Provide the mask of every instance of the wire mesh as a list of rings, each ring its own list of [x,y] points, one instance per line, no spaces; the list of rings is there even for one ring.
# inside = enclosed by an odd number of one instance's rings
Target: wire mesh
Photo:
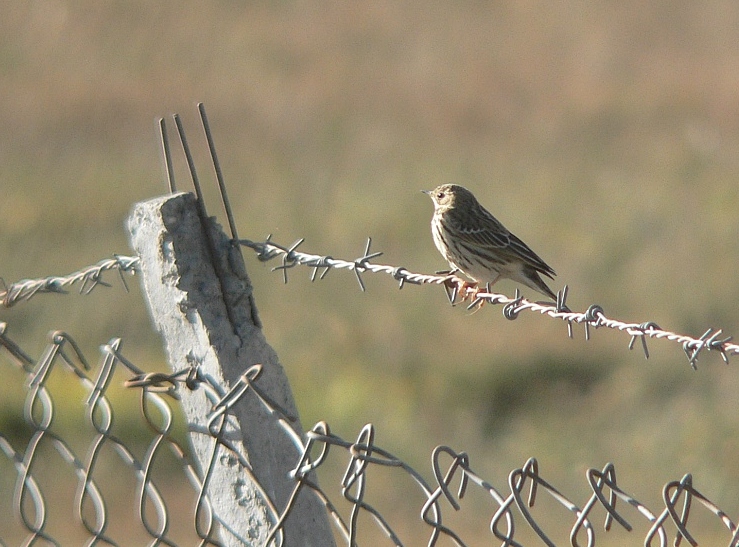
[[[296,419],[276,404],[260,389],[261,364],[250,366],[233,385],[219,385],[200,371],[197,360],[175,373],[144,371],[123,355],[118,337],[101,347],[100,362],[92,368],[73,338],[64,332],[54,332],[38,360],[9,337],[6,323],[0,323],[0,363],[5,381],[16,378],[16,421],[5,421],[0,436],[0,545],[81,544],[219,545],[219,519],[207,496],[214,461],[222,457],[235,458],[248,471],[249,462],[223,432],[235,406],[245,398],[256,397],[260,411],[277,417],[282,432],[298,450],[292,473],[293,489],[288,501],[280,506],[270,498],[270,484],[259,484],[271,527],[265,546],[284,546],[285,530],[302,489],[314,492],[334,521],[336,538],[348,546],[379,543],[378,537],[392,545],[472,545],[466,526],[453,526],[451,517],[473,498],[484,516],[485,544],[518,547],[534,544],[562,545],[561,536],[573,547],[592,546],[618,531],[646,530],[643,536],[634,532],[632,545],[698,544],[693,527],[698,506],[726,533],[724,545],[739,547],[739,530],[731,518],[695,486],[690,473],[663,485],[661,506],[649,508],[623,489],[612,464],[586,470],[586,486],[577,503],[546,479],[536,459],[531,457],[495,486],[474,469],[471,455],[440,445],[432,451],[431,479],[377,443],[375,426],[367,423],[353,441],[334,434],[324,421],[302,435],[290,424]],[[287,282],[287,270],[302,264],[312,269],[311,279],[323,279],[331,269],[351,270],[364,291],[363,273],[380,273],[392,276],[401,288],[406,284],[443,286],[451,303],[468,300],[470,309],[499,304],[510,321],[526,310],[566,323],[569,337],[573,337],[573,325],[582,324],[589,339],[591,329],[604,327],[627,333],[631,350],[638,339],[648,359],[647,338],[665,339],[681,345],[693,369],[703,352],[717,352],[727,364],[739,348],[719,330],[709,329],[699,338],[664,330],[652,322],[625,322],[608,318],[601,306],[593,305],[583,312],[573,312],[566,306],[567,286],[553,303],[527,301],[518,294],[513,299],[472,285],[451,274],[417,274],[404,268],[373,263],[382,253],[372,252],[369,238],[361,256],[351,261],[300,252],[301,239],[289,246],[238,238],[203,107],[198,105],[234,241],[255,251],[262,262],[280,257],[279,269]],[[139,257],[115,256],[73,273],[1,285],[0,299],[6,308],[42,293],[62,293],[75,284],[83,295],[102,285],[105,272],[118,271],[125,287],[125,274],[135,274],[140,265]],[[212,405],[201,426],[187,433],[208,436],[212,449],[202,469],[189,457],[176,397],[184,390],[202,390]],[[420,537],[404,537],[396,515],[381,510],[388,483],[414,506],[423,530]],[[130,420],[121,392],[136,396],[139,420],[125,435],[113,422]],[[207,215],[180,119],[174,116],[204,219]],[[312,473],[333,467],[344,469],[339,480],[321,488]],[[163,122],[159,120],[169,189],[176,190]],[[122,493],[134,510],[132,518],[111,501]],[[84,404],[84,416],[69,410],[74,393]],[[568,518],[556,518],[556,531],[545,515],[562,509]],[[383,472],[393,477],[373,489]],[[595,521],[603,514],[602,531]]]
[[[348,545],[357,545],[360,530],[370,526],[394,545],[418,544],[420,538],[401,538],[391,515],[384,515],[368,493],[379,468],[407,478],[420,502],[416,512],[428,530],[422,541],[431,546],[445,540],[460,546],[468,544],[463,531],[448,527],[449,513],[460,509],[471,488],[478,488],[487,500],[489,538],[506,546],[525,546],[523,529],[547,545],[557,545],[540,524],[533,510],[542,491],[570,514],[569,521],[561,520],[572,546],[596,545],[596,539],[608,533],[615,522],[622,530],[633,531],[635,517],[648,527],[642,544],[667,546],[670,538],[698,545],[690,530],[692,509],[698,503],[716,519],[727,532],[726,545],[739,547],[739,531],[732,520],[694,485],[690,473],[663,486],[663,507],[650,509],[620,487],[613,464],[587,470],[587,492],[581,505],[568,498],[540,474],[538,461],[533,458],[511,471],[505,488],[495,487],[475,471],[469,455],[441,445],[433,451],[431,480],[375,442],[375,428],[368,423],[352,441],[332,433],[327,423],[321,421],[302,437],[290,424],[293,419],[259,390],[259,364],[249,368],[233,386],[219,386],[199,373],[197,363],[176,373],[145,372],[122,355],[120,338],[102,346],[100,363],[93,369],[71,336],[55,331],[37,361],[8,336],[6,323],[0,325],[0,344],[4,364],[22,373],[25,396],[22,407],[27,437],[0,432],[0,447],[5,459],[3,483],[14,486],[4,491],[2,504],[14,508],[15,526],[2,526],[0,541],[5,545],[43,541],[57,545],[67,544],[64,533],[53,528],[51,514],[62,512],[75,519],[87,544],[118,544],[111,523],[121,517],[110,513],[101,477],[111,456],[128,469],[135,480],[129,482],[139,531],[151,544],[178,545],[175,530],[190,529],[188,544],[218,545],[218,516],[212,512],[206,493],[210,470],[197,470],[176,435],[176,397],[181,389],[205,389],[213,405],[204,431],[213,438],[211,462],[223,454],[245,459],[221,433],[231,408],[243,397],[257,397],[266,413],[284,416],[280,423],[284,432],[300,450],[291,475],[295,487],[289,503],[280,508],[270,501],[272,529],[267,545],[283,545],[282,528],[301,489],[311,489],[323,502],[335,522],[337,536]],[[73,378],[81,385],[86,410],[83,423],[75,423],[75,432],[88,431],[89,443],[77,450],[55,426],[54,416],[66,410],[54,393],[60,386],[52,379],[57,373]],[[151,434],[142,456],[113,429],[115,391],[123,385],[138,392],[141,427]],[[171,509],[166,499],[164,482],[157,479],[157,462],[165,451],[179,470],[179,480],[190,484],[192,510]],[[632,332],[601,316],[558,311],[555,306],[532,303],[510,298],[505,305],[540,312],[549,317],[611,326],[634,336],[650,336],[657,328],[652,326]],[[70,507],[57,501],[65,496],[44,473],[45,460],[52,459],[53,452],[73,476],[74,502]],[[287,264],[302,262],[314,268],[334,266],[329,257],[304,256],[270,243],[248,245],[260,250],[262,258],[283,254]],[[330,454],[345,470],[339,484],[323,488],[308,476],[328,463]],[[53,288],[84,278],[79,272],[96,271],[103,262],[64,278],[54,277]],[[105,267],[134,273],[135,259],[122,257]],[[365,257],[349,263],[366,271],[395,271],[399,269],[369,264]],[[408,276],[406,280],[440,284],[455,280],[447,276]],[[704,336],[704,348],[737,353],[725,340],[718,349]],[[606,512],[602,532],[598,532],[593,515],[597,508]],[[22,281],[24,287],[31,287],[24,299],[43,291],[32,289],[48,281]],[[477,295],[500,304],[502,295]],[[269,485],[263,485],[262,495],[268,500]],[[94,285],[101,283],[99,274],[94,274]],[[13,480],[8,480],[9,468],[14,469]],[[8,291],[21,295],[12,284]]]
[[[114,400],[121,401],[121,377],[140,375],[141,371],[120,355],[121,339],[114,339],[101,348],[102,358],[93,369],[71,336],[63,332],[53,332],[42,354],[36,361],[7,335],[7,323],[0,323],[0,344],[4,379],[13,377],[10,367],[21,374],[18,389],[26,392],[21,409],[17,409],[25,424],[0,433],[0,448],[8,465],[0,466],[4,475],[2,483],[13,487],[2,490],[1,506],[13,509],[17,523],[9,522],[10,510],[0,520],[0,545],[33,544],[41,540],[56,545],[74,544],[83,538],[89,544],[115,545],[127,539],[164,545],[176,545],[175,537],[189,537],[182,531],[190,527],[190,536],[199,536],[201,545],[218,545],[213,537],[214,519],[206,500],[197,498],[201,482],[181,443],[174,434],[176,409],[169,400],[154,390],[142,390],[138,393],[142,422],[133,428],[133,437],[125,442],[116,432]],[[192,505],[196,507],[196,519],[166,500],[183,489],[184,479],[189,480]],[[133,503],[139,526],[130,526],[130,518],[110,511],[109,506],[120,507],[121,498]],[[80,395],[86,412],[81,416],[70,400],[72,394]],[[161,474],[159,460],[168,461],[168,469]],[[79,531],[68,524],[77,520]],[[11,465],[15,472],[13,480],[9,480]],[[172,482],[178,471],[180,479]],[[119,474],[111,477],[111,469]]]

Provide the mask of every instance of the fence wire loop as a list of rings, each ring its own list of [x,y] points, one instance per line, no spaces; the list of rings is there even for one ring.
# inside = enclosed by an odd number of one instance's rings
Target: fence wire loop
[[[511,321],[517,319],[522,308],[518,307],[523,303],[523,297],[520,293],[519,289],[516,289],[514,300],[503,307],[503,316],[507,319]]]
[[[434,544],[442,533],[451,539],[458,545],[464,545],[461,538],[450,528],[442,524],[442,512],[438,500],[442,493],[456,512],[462,508],[449,491],[448,487],[453,479],[457,469],[463,469],[460,485],[460,499],[463,497],[467,479],[466,466],[467,460],[466,455],[455,453],[450,447],[440,446],[435,448],[432,454],[432,466],[438,486],[428,497],[421,510],[421,517],[427,525],[434,527],[429,544]],[[452,456],[452,462],[446,474],[442,475],[438,457],[443,453]]]
[[[25,371],[28,387],[24,407],[25,421],[33,433],[23,449],[13,449],[12,442],[0,433],[0,458],[5,457],[12,463],[16,471],[13,505],[20,527],[27,533],[23,544],[35,544],[40,541],[52,545],[62,545],[47,516],[52,507],[58,519],[60,508],[68,509],[89,537],[87,544],[118,544],[108,531],[110,522],[116,516],[106,503],[106,489],[100,479],[105,460],[115,459],[133,472],[137,517],[153,544],[176,546],[169,534],[170,521],[177,513],[168,508],[162,492],[155,484],[154,462],[162,450],[170,451],[197,492],[202,486],[184,451],[171,436],[174,417],[170,407],[157,395],[142,388],[142,418],[154,433],[143,460],[139,459],[129,447],[114,434],[114,406],[111,399],[114,374],[121,364],[124,372],[142,372],[120,355],[122,340],[116,337],[101,347],[101,358],[98,366],[93,369],[74,338],[62,331],[50,332],[49,341],[38,360],[33,359],[9,338],[5,323],[0,323],[0,366],[9,363]],[[70,375],[79,382],[86,394],[84,398],[86,424],[79,424],[80,431],[89,430],[92,435],[86,454],[80,455],[56,430],[52,417],[66,408],[56,403],[57,382],[49,380],[53,376]],[[59,502],[58,485],[47,484],[48,478],[38,471],[48,466],[41,460],[49,457],[48,449],[57,454],[58,475],[69,469],[76,478],[73,504]],[[213,537],[216,532],[216,526],[208,505],[200,505],[193,525],[202,545],[220,545]],[[7,528],[4,524],[0,529],[0,544],[7,545]],[[148,411],[149,405],[155,405],[159,411],[156,417]],[[126,488],[122,482],[117,488]],[[61,392],[63,398],[69,393]]]
[[[595,542],[595,534],[592,525],[587,518],[580,518],[583,512],[555,488],[541,477],[538,470],[538,462],[532,457],[523,468],[511,472],[509,479],[509,484],[515,503],[529,525],[547,546],[557,547],[541,528],[535,520],[529,509],[534,507],[536,494],[539,487],[544,488],[554,500],[577,516],[576,524],[585,529],[588,536],[588,546],[592,547]],[[520,495],[527,480],[531,480],[531,485],[528,500],[525,504]]]
[[[614,519],[626,530],[630,531],[634,528],[616,511],[617,495],[618,488],[617,485],[615,467],[610,462],[600,471],[593,469],[588,470],[587,479],[594,494],[583,509],[583,516],[587,515],[596,501],[600,501],[601,506],[607,511],[604,524],[604,531],[610,531]],[[606,486],[609,490],[609,496],[607,500],[603,491]],[[580,518],[577,523],[580,524]]]
[[[440,490],[453,508],[458,512],[461,508],[450,492],[448,487],[454,476],[458,468],[467,469],[469,459],[466,453],[457,453],[447,446],[437,446],[432,453],[432,467],[434,475]],[[442,453],[444,453],[452,457],[452,461],[446,473],[442,475],[439,459]],[[467,486],[468,476],[463,472],[461,476],[460,484],[457,497],[463,499]]]
[[[207,419],[207,428],[211,435],[216,438],[219,436],[222,419],[225,415],[244,395],[249,388],[252,387],[251,382],[261,375],[263,368],[261,365],[254,365],[242,374],[234,385],[212,406],[211,411]]]
[[[325,438],[330,436],[330,430],[327,422],[318,422],[310,431],[306,433],[306,440],[305,445],[295,469],[290,472],[290,476],[297,480],[301,480],[309,474],[319,468],[325,461],[329,453],[330,444],[325,442]],[[314,459],[310,457],[316,443],[320,443],[320,447],[318,457]]]
[[[590,469],[585,472],[591,495],[581,509],[542,477],[537,459],[531,458],[509,475],[507,495],[503,495],[473,472],[469,456],[445,446],[435,447],[431,457],[433,484],[427,484],[418,472],[376,444],[375,426],[366,424],[353,442],[334,435],[326,422],[319,422],[301,438],[276,404],[259,392],[261,365],[250,366],[228,390],[201,376],[195,359],[191,365],[172,374],[145,373],[122,355],[119,337],[100,347],[102,359],[95,379],[90,379],[83,364],[88,362],[70,335],[59,331],[50,334],[50,341],[34,368],[23,368],[29,358],[7,335],[6,325],[0,322],[0,355],[8,356],[8,362],[27,371],[30,385],[35,386],[28,395],[26,420],[37,433],[25,456],[11,448],[0,434],[0,453],[15,462],[18,475],[14,506],[19,510],[21,523],[33,539],[59,544],[47,530],[45,488],[35,480],[33,461],[37,456],[35,448],[43,437],[51,440],[66,462],[79,472],[81,478],[75,497],[75,509],[86,532],[99,543],[116,544],[106,531],[110,518],[100,486],[94,481],[95,463],[105,444],[113,449],[139,476],[139,518],[146,531],[160,545],[176,545],[168,535],[170,511],[152,480],[152,467],[159,444],[173,449],[198,494],[193,526],[203,545],[220,545],[215,538],[218,523],[206,496],[212,467],[218,455],[228,453],[248,469],[248,462],[220,432],[237,402],[250,390],[258,397],[267,412],[278,417],[284,431],[296,440],[295,468],[290,473],[296,484],[286,504],[279,509],[269,501],[272,523],[268,545],[284,545],[283,527],[295,505],[299,492],[306,489],[318,496],[332,516],[340,534],[353,546],[357,540],[362,512],[370,515],[378,529],[396,545],[404,545],[387,515],[381,514],[368,489],[378,465],[411,477],[423,495],[419,516],[429,527],[428,545],[436,545],[442,535],[458,546],[467,545],[460,534],[445,524],[443,497],[454,512],[459,510],[471,484],[483,488],[491,502],[490,533],[505,545],[523,547],[516,539],[513,507],[545,545],[555,544],[541,527],[533,513],[538,490],[542,488],[573,515],[569,543],[574,547],[595,546],[595,530],[589,518],[597,504],[606,510],[604,529],[608,533],[614,520],[626,531],[634,529],[617,508],[617,500],[622,500],[651,525],[643,544],[651,546],[656,538],[661,546],[667,547],[667,535],[664,525],[668,520],[675,524],[677,546],[682,539],[695,546],[698,542],[690,528],[690,511],[696,500],[721,522],[731,535],[730,547],[739,547],[739,530],[726,514],[694,487],[691,474],[667,484],[663,490],[664,508],[658,517],[617,485],[615,467],[609,462],[602,470]],[[214,404],[207,431],[214,439],[211,463],[200,479],[179,446],[171,439],[174,417],[161,396],[188,382],[205,389]],[[46,382],[57,360],[65,365],[61,369],[74,375],[88,391],[86,417],[96,436],[88,459],[77,458],[69,446],[50,429],[54,403]],[[123,385],[142,390],[142,415],[156,436],[145,459],[139,460],[112,434],[113,410],[108,397],[114,372],[119,364],[129,375]],[[341,497],[351,504],[348,520],[343,519],[327,494],[311,476],[329,461],[332,446],[347,455],[347,465],[340,483]],[[719,340],[720,331],[711,331],[702,338],[707,350]],[[647,333],[657,328],[654,324],[635,325]],[[456,479],[459,485],[456,494],[449,488]],[[444,458],[451,458],[445,469],[441,462]]]
[[[55,331],[49,334],[50,342],[38,363],[36,371],[29,384],[30,388],[36,388],[45,382],[53,366],[57,360],[58,355],[74,374],[80,377],[85,377],[84,371],[89,370],[90,366],[86,361],[80,349],[71,337],[62,331]],[[77,359],[77,362],[64,352],[64,345],[69,345],[72,349],[74,355]]]

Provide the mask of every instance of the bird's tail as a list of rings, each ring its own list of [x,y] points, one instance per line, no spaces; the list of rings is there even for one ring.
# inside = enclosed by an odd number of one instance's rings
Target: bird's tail
[[[542,279],[537,270],[532,267],[524,268],[522,282],[530,288],[550,298],[556,302],[557,297]]]

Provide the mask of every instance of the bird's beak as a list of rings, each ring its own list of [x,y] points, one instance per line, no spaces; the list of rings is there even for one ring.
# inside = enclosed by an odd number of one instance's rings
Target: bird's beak
[[[421,192],[427,195],[430,195],[431,194],[431,190],[421,190]]]

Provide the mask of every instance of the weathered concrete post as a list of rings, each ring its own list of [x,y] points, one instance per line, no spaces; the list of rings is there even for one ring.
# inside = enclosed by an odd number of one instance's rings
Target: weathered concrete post
[[[142,282],[155,327],[162,335],[172,371],[180,370],[197,361],[203,373],[228,390],[251,365],[262,364],[264,369],[256,385],[289,415],[298,416],[286,376],[276,354],[264,337],[241,253],[211,219],[201,221],[194,194],[178,193],[136,204],[128,220],[132,246],[139,255]],[[299,451],[279,424],[277,418],[267,413],[253,393],[246,393],[230,411],[234,419],[229,419],[223,434],[248,460],[251,474],[222,447],[218,455],[206,492],[219,520],[223,544],[263,546],[276,516],[265,499],[265,494],[279,513],[283,510],[295,485],[288,474],[298,461]],[[325,547],[335,545],[325,507],[311,491],[303,488],[285,523],[285,545]],[[181,389],[182,403],[188,422],[192,444],[202,469],[207,468],[213,448],[213,439],[206,430],[206,417],[212,410],[212,403],[202,390]],[[299,422],[294,427],[302,434]]]

